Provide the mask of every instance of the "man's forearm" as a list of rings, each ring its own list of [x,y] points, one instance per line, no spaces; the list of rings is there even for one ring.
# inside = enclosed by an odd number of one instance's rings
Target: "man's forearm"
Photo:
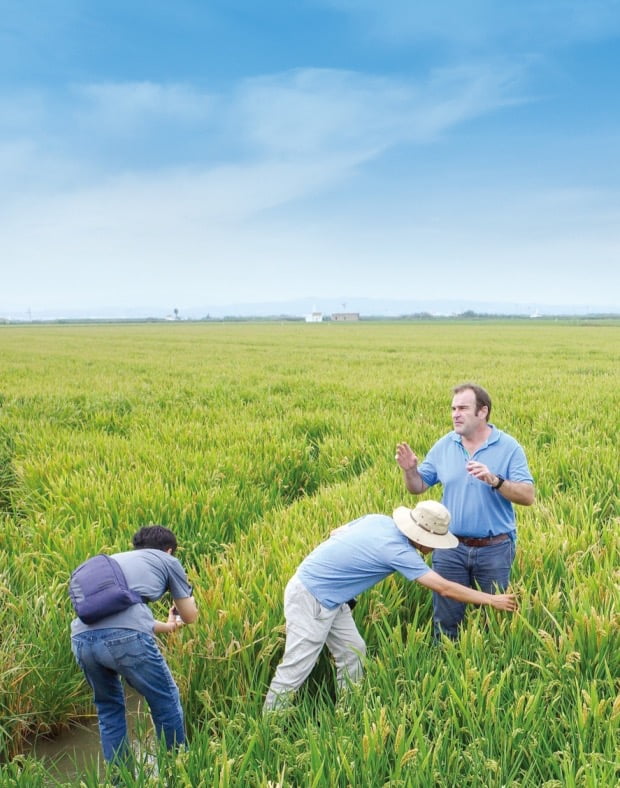
[[[506,479],[497,491],[502,496],[513,503],[525,506],[529,506],[533,504],[535,499],[535,489],[532,484],[525,482],[516,482]],[[492,486],[498,484],[499,478],[496,475],[492,482]]]
[[[417,582],[442,596],[445,596],[460,602],[469,604],[488,605],[500,610],[513,611],[517,609],[516,597],[513,593],[491,594],[467,587],[446,579],[433,570],[429,570],[416,580]]]
[[[444,584],[437,591],[441,596],[445,596],[460,602],[469,604],[488,605],[493,601],[493,595],[449,581],[444,579]]]
[[[403,478],[408,491],[413,494],[421,494],[428,487],[418,472],[416,467],[411,469],[403,470]]]

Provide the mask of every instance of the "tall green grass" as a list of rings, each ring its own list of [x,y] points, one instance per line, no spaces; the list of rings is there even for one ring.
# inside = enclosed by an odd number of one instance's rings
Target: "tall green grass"
[[[69,570],[93,551],[127,549],[132,532],[145,523],[162,522],[176,530],[200,607],[200,622],[161,642],[183,695],[191,741],[190,751],[162,763],[180,786],[379,785],[604,786],[617,784],[620,705],[618,438],[620,376],[618,326],[499,324],[216,325],[0,327],[0,746],[5,760],[0,776],[6,785],[51,784],[51,771],[22,752],[28,736],[55,731],[92,709],[90,696],[69,651],[70,608],[65,590]],[[519,537],[513,584],[520,597],[520,612],[511,617],[471,609],[460,643],[434,647],[430,639],[431,594],[394,576],[361,597],[354,615],[370,649],[362,686],[337,699],[329,659],[324,655],[293,709],[282,717],[261,718],[263,696],[283,647],[282,589],[302,557],[336,525],[370,511],[388,512],[409,501],[393,459],[395,443],[404,438],[422,455],[450,426],[451,386],[470,378],[488,387],[494,401],[492,420],[523,443],[539,490],[536,506],[518,511]],[[139,767],[136,784],[155,784],[146,767]],[[82,775],[86,785],[97,784],[95,773]]]

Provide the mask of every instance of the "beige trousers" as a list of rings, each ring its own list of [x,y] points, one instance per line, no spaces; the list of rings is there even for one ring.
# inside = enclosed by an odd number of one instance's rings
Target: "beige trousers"
[[[284,654],[269,688],[264,705],[264,712],[287,706],[292,696],[310,674],[323,648],[326,644],[335,661],[337,683],[340,688],[348,682],[356,682],[361,678],[363,670],[362,661],[366,652],[366,646],[357,629],[349,607],[346,603],[332,610],[325,608],[303,585],[295,574],[286,586],[284,598],[284,608],[286,623],[286,640]]]

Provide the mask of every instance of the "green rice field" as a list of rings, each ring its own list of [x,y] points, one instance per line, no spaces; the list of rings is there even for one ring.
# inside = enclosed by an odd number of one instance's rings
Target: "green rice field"
[[[159,641],[182,693],[190,742],[188,752],[161,757],[159,778],[141,761],[132,785],[217,786],[375,786],[606,787],[620,783],[620,450],[620,322],[507,321],[322,324],[288,323],[199,323],[0,326],[0,786],[100,785],[108,778],[96,760],[65,779],[29,750],[34,737],[56,734],[94,716],[90,693],[70,653],[69,628],[72,612],[66,590],[70,570],[94,552],[129,549],[131,535],[143,524],[161,523],[175,530],[200,610],[199,622]],[[395,575],[360,597],[354,616],[368,647],[366,675],[359,687],[336,697],[331,663],[325,654],[290,711],[263,719],[261,703],[284,643],[283,589],[301,559],[336,526],[369,512],[386,512],[420,500],[406,493],[394,456],[395,443],[405,439],[421,457],[450,428],[451,387],[467,379],[482,384],[493,396],[492,422],[521,441],[536,481],[537,503],[518,509],[518,549],[512,583],[521,607],[514,616],[470,608],[461,641],[434,646],[431,637],[431,594]],[[438,486],[425,497],[440,497]],[[156,614],[166,616],[166,600]]]

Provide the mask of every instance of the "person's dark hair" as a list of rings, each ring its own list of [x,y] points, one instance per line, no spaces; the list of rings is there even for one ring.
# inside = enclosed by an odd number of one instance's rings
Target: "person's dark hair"
[[[453,395],[467,390],[471,390],[474,392],[476,401],[476,414],[483,406],[487,407],[486,421],[488,422],[491,412],[491,397],[485,389],[478,385],[470,382],[466,382],[458,385],[453,388]]]
[[[144,549],[148,548],[166,551],[171,548],[173,554],[177,548],[177,540],[175,534],[169,529],[160,525],[143,526],[133,536],[132,541],[134,549]]]

